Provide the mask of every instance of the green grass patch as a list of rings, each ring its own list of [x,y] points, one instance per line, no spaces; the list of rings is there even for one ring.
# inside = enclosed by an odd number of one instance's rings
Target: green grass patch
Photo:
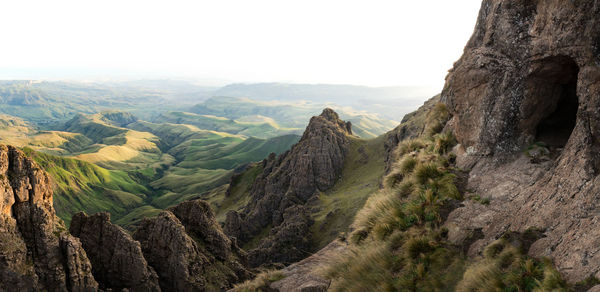
[[[370,194],[379,189],[380,181],[384,173],[384,151],[383,147],[385,136],[367,140],[352,138],[348,153],[340,178],[332,188],[320,194],[318,206],[319,211],[311,215],[315,222],[311,227],[312,243],[316,251],[333,240],[341,233],[347,231],[355,215],[364,205]]]

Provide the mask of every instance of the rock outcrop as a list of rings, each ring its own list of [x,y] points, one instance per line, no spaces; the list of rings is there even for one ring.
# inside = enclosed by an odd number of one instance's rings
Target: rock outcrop
[[[91,265],[78,240],[67,233],[63,224],[56,216],[52,204],[52,187],[49,177],[36,163],[26,157],[23,152],[13,147],[0,145],[0,290],[27,291],[39,290],[56,291],[95,291],[98,285],[91,273]]]
[[[544,237],[534,242],[529,250],[529,255],[550,257],[569,282],[577,282],[591,275],[600,278],[600,213],[600,112],[600,0],[568,1],[555,0],[539,1],[507,1],[485,0],[482,4],[475,31],[465,48],[464,54],[449,73],[441,96],[453,116],[449,124],[460,144],[457,148],[459,166],[470,170],[468,188],[482,197],[492,199],[489,207],[470,201],[450,214],[448,221],[450,235],[481,229],[484,237],[470,246],[469,253],[474,256],[487,244],[506,231],[522,232],[532,228],[542,230]],[[523,156],[522,150],[535,142],[548,148],[548,158],[538,162]]]
[[[406,114],[402,119],[401,124],[392,130],[385,134],[386,138],[384,146],[386,153],[385,159],[386,167],[386,172],[388,172],[395,161],[395,157],[392,156],[393,151],[400,142],[409,139],[419,138],[426,131],[428,124],[427,117],[436,104],[440,103],[440,95],[436,95],[428,100],[420,107],[416,111]]]
[[[337,114],[331,109],[325,109],[322,114],[311,119],[300,141],[285,153],[277,157],[273,154],[263,161],[263,171],[254,182],[250,190],[250,201],[242,212],[229,211],[224,227],[225,232],[242,243],[246,243],[265,231],[269,232],[267,237],[260,241],[257,248],[249,251],[249,265],[254,266],[270,263],[290,263],[308,256],[308,229],[312,223],[306,205],[319,192],[331,188],[341,174],[349,141],[349,136],[352,135],[351,124],[340,120]]]
[[[217,223],[213,212],[208,204],[203,201],[197,200],[182,203],[152,218],[146,218],[132,236],[141,243],[142,250],[149,264],[155,268],[158,275],[161,288],[166,291],[221,291],[231,287],[233,283],[239,282],[249,278],[252,274],[244,267],[245,253],[236,244],[225,235]]]
[[[93,266],[93,273],[95,278],[99,283],[101,289],[111,289],[119,291],[125,289],[132,291],[160,291],[157,275],[153,269],[149,267],[143,255],[139,242],[135,241],[126,231],[110,222],[110,217],[108,213],[99,213],[89,216],[81,212],[74,215],[70,227],[71,234],[79,238],[90,259]]]
[[[332,281],[324,278],[319,272],[322,268],[339,260],[339,256],[347,249],[347,243],[337,240],[335,240],[316,253],[301,261],[290,265],[281,270],[284,278],[269,284],[271,288],[277,291],[302,292],[310,291],[311,292],[322,292],[327,291]]]

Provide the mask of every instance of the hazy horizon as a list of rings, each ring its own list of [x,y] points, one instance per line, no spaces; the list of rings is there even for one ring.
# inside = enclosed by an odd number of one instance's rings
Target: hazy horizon
[[[211,2],[175,1],[168,4],[158,1],[106,1],[95,3],[68,0],[48,1],[3,2],[0,6],[6,13],[0,20],[0,24],[7,28],[4,38],[12,41],[0,49],[0,79],[73,80],[123,80],[156,79],[194,80],[210,86],[220,86],[231,83],[256,83],[271,82],[313,84],[348,84],[374,87],[391,86],[431,86],[441,89],[447,71],[462,53],[464,45],[472,33],[480,3],[475,0],[452,2],[442,0],[410,3],[391,1],[360,2],[356,1],[306,1],[295,3],[284,1],[225,1]]]

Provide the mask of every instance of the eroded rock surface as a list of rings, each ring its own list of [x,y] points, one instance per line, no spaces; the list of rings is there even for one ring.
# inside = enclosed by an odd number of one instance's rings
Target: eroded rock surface
[[[544,256],[552,258],[559,271],[571,282],[581,281],[591,275],[600,277],[600,177],[600,60],[600,1],[593,0],[581,1],[499,1],[485,0],[482,4],[476,28],[461,57],[449,74],[442,96],[453,116],[449,124],[460,144],[457,148],[459,166],[470,170],[468,189],[484,198],[492,199],[489,207],[470,201],[449,215],[448,224],[458,232],[481,229],[484,237],[471,245],[469,253],[476,256],[487,243],[506,231],[523,232],[534,227],[543,231],[544,237],[534,242],[529,251],[532,256]],[[522,151],[534,142],[543,143],[550,151],[552,159],[538,163],[524,156]]]
[[[266,230],[270,234],[260,241],[257,248],[249,252],[249,265],[254,266],[269,263],[292,263],[307,256],[308,229],[312,223],[304,205],[320,191],[326,190],[333,186],[341,173],[349,141],[349,135],[352,135],[351,124],[340,120],[337,114],[331,109],[325,109],[322,114],[311,119],[300,141],[285,153],[277,157],[273,154],[263,161],[263,173],[258,176],[250,190],[250,201],[241,213],[232,211],[228,214],[224,227],[227,234],[236,238],[242,243],[246,243]]]
[[[85,252],[81,247],[76,239],[71,237],[66,233],[64,225],[56,216],[52,204],[52,186],[49,178],[45,172],[22,152],[15,147],[0,145],[0,286],[0,290],[25,291],[41,290],[54,291],[94,291],[98,286],[90,271],[91,266]]]
[[[244,268],[245,253],[225,235],[216,221],[210,206],[204,201],[197,200],[182,203],[170,210],[161,212],[158,216],[144,219],[140,226],[134,233],[134,238],[140,242],[144,255],[150,265],[154,267],[158,275],[161,288],[166,291],[219,291],[231,288],[232,284],[245,280],[251,276],[250,272]]]
[[[319,274],[320,270],[323,267],[335,262],[343,251],[347,248],[347,243],[337,240],[335,240],[316,253],[301,261],[293,264],[281,270],[282,273],[285,277],[281,280],[274,282],[270,286],[278,291],[301,292],[322,292],[327,291],[331,283],[330,281]]]
[[[71,234],[79,238],[90,259],[93,266],[93,273],[95,278],[100,284],[100,288],[105,289],[110,288],[114,290],[128,289],[130,291],[159,291],[158,278],[155,272],[147,263],[143,255],[139,242],[135,241],[126,231],[110,222],[110,217],[108,213],[99,213],[89,216],[81,212],[74,215],[70,227]]]

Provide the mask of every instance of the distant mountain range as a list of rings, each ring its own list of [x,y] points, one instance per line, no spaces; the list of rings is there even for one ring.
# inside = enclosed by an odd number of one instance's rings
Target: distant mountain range
[[[384,87],[378,88],[347,85],[326,85],[271,83],[245,84],[234,84],[219,88],[199,86],[184,81],[170,80],[140,80],[136,81],[96,83],[92,82],[40,81],[18,80],[16,81],[0,81],[0,113],[17,116],[36,123],[51,123],[57,120],[65,121],[80,113],[90,114],[115,109],[131,112],[142,119],[149,120],[167,111],[188,111],[190,107],[214,97],[236,97],[268,102],[283,102],[296,104],[308,102],[321,109],[326,105],[342,108],[351,108],[355,111],[378,115],[382,119],[397,121],[405,114],[415,109],[427,99],[437,93],[435,89],[424,87]]]

